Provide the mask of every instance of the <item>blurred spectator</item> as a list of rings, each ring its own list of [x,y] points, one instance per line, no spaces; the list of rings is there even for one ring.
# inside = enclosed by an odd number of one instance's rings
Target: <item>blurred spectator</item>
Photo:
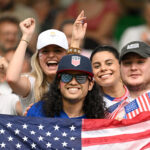
[[[9,49],[13,49],[17,46],[19,39],[19,22],[16,18],[12,17],[5,16],[7,17],[1,17],[0,20],[0,55],[2,55]]]
[[[0,60],[0,114],[17,115],[22,115],[22,109],[21,104],[19,100],[19,96],[15,95],[17,94],[12,93],[12,90],[6,81],[5,77],[6,75],[6,70],[8,66],[8,61],[3,57],[1,57]]]
[[[95,48],[99,43],[102,44],[112,44],[113,34],[114,29],[117,21],[119,17],[120,13],[119,5],[116,0],[77,0],[79,1],[74,1],[74,2],[64,13],[59,15],[56,20],[55,25],[55,26],[57,29],[62,21],[63,20],[69,18],[73,18],[75,19],[81,10],[84,10],[87,17],[87,20],[86,20],[88,24],[84,48]]]
[[[37,14],[40,26],[40,32],[45,31],[45,30],[53,28],[53,23],[54,25],[55,18],[58,12],[58,9],[52,6],[54,6],[54,1],[52,0],[32,0],[31,4],[30,4]]]
[[[27,73],[31,71],[31,59],[28,53],[26,53],[24,60],[22,69],[22,73]],[[8,62],[8,64],[11,60],[15,52],[15,50],[11,49],[13,50],[9,50],[5,55],[5,57]]]
[[[36,31],[35,36],[34,34],[31,44],[30,42],[30,47],[32,51],[34,51],[36,46],[35,47],[36,43],[35,45],[37,38],[37,33],[39,33],[39,25],[36,13],[35,12],[33,9],[27,6],[20,3],[15,2],[15,0],[0,0],[0,17],[3,16],[12,16],[16,17],[19,21],[23,21],[25,19],[30,17],[35,19],[36,21]]]
[[[148,44],[150,44],[150,0],[146,0],[143,7],[143,16],[146,22],[147,23],[137,26],[133,26],[126,29],[123,34],[120,40],[119,47],[120,50],[123,46],[132,41],[143,41],[147,43]]]
[[[73,29],[73,25],[75,21],[74,19],[69,19],[71,20],[67,19],[69,20],[64,20],[60,26],[59,30],[60,30],[65,33],[66,36],[68,41],[69,47],[71,46],[72,33]],[[88,49],[84,49],[83,46],[85,41],[83,39],[80,43],[80,48],[82,49],[81,54],[89,58],[90,58],[90,56],[92,52],[92,50]]]

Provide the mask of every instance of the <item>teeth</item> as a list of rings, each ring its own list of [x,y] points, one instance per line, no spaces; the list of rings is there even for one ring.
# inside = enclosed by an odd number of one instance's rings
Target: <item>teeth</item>
[[[110,76],[112,74],[107,74],[99,76],[102,78],[106,78]]]
[[[68,88],[69,91],[74,93],[78,91],[78,88]]]

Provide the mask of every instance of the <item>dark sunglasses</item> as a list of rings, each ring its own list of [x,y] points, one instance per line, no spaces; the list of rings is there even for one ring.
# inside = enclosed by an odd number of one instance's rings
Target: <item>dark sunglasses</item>
[[[62,82],[67,83],[69,83],[73,78],[74,77],[79,84],[84,84],[87,80],[88,78],[89,80],[88,75],[72,74],[62,73],[64,74],[60,74],[60,78]],[[90,78],[90,80],[91,80],[91,79]]]

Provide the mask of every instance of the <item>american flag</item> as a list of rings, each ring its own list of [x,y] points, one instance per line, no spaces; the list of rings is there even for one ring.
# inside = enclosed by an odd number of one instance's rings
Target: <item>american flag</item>
[[[50,118],[28,117],[24,117],[4,115],[0,115],[0,149],[5,150],[48,150],[81,150],[79,149],[88,150],[141,150],[150,149],[150,112],[144,112],[132,119],[124,119],[121,121],[110,119],[66,119]]]
[[[131,119],[140,113],[146,111],[150,111],[150,92],[147,92],[142,95],[138,97],[131,102],[125,106],[126,118]]]

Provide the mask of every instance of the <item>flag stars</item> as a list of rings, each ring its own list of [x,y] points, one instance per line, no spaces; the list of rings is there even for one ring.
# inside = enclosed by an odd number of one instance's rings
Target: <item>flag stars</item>
[[[48,142],[46,145],[48,149],[49,148],[50,148],[52,144]]]
[[[65,133],[64,131],[62,134],[63,137],[66,137],[67,135],[66,131]]]
[[[70,131],[75,131],[75,129],[76,127],[72,125],[70,128]]]
[[[75,140],[75,137],[70,137],[71,142],[72,141]]]
[[[42,126],[41,124],[38,126],[39,130],[43,130],[44,126]]]
[[[20,132],[17,128],[15,131],[16,136],[17,134],[18,136]]]
[[[46,136],[51,136],[51,132],[48,131],[46,134]]]
[[[18,149],[22,148],[21,147],[21,146],[18,142],[16,145],[17,150]]]
[[[9,122],[7,125],[7,128],[11,128],[12,126],[11,122],[10,124]]]
[[[24,143],[26,141],[28,141],[28,137],[24,136],[23,139]]]
[[[62,144],[63,147],[66,147],[68,143],[64,142]]]
[[[4,134],[5,132],[5,130],[1,129],[0,132],[0,134]]]
[[[35,133],[32,129],[32,131],[30,131],[31,135],[35,135]]]
[[[31,144],[32,149],[36,149],[36,144],[34,143]]]
[[[23,127],[23,129],[27,129],[28,125],[26,124],[22,125]]]
[[[1,145],[1,148],[5,148],[6,144],[2,142],[0,145]]]
[[[13,137],[9,136],[8,139],[8,141],[13,141]]]
[[[57,137],[55,137],[54,140],[57,141],[60,139]]]
[[[40,140],[38,141],[43,141],[43,137],[41,136],[37,138]]]
[[[57,124],[55,127],[54,125],[54,130],[55,130],[59,131],[59,127],[60,128]]]

